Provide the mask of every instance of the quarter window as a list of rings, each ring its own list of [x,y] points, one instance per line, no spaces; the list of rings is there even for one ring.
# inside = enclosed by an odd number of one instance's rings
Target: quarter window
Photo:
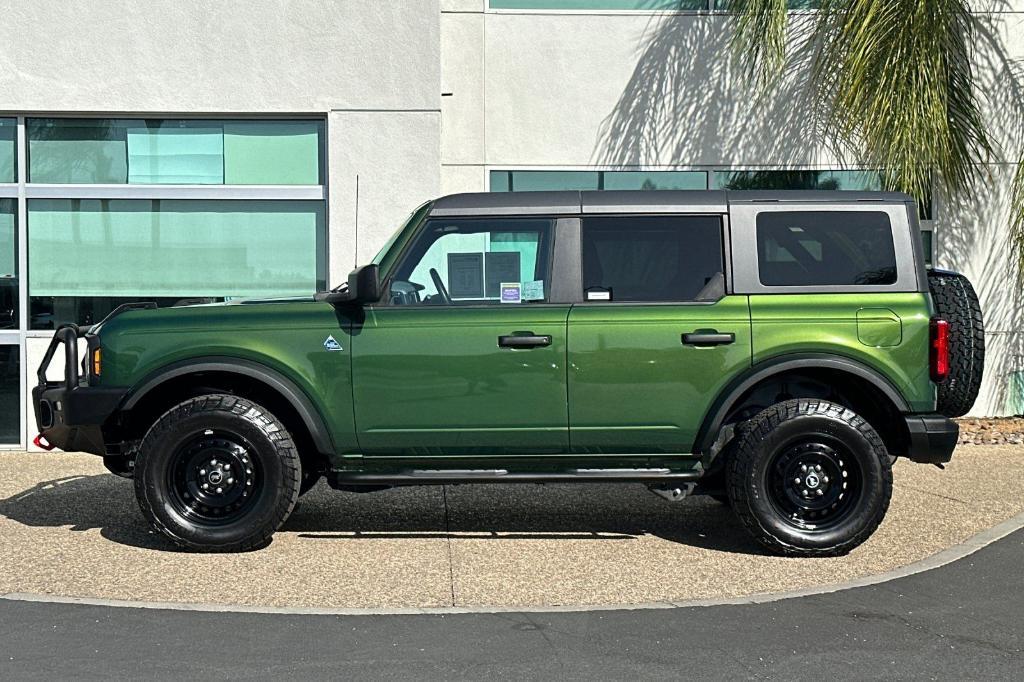
[[[716,300],[724,294],[724,274],[721,219],[716,216],[587,217],[583,222],[582,249],[583,296],[585,301],[651,302]]]
[[[765,212],[758,214],[756,221],[759,278],[762,285],[771,286],[871,285],[893,285],[897,278],[895,252],[890,221],[886,213],[849,211],[839,212],[808,211],[804,212]]]
[[[427,223],[393,277],[390,286],[390,302],[396,305],[460,305],[537,303],[546,301],[549,290],[548,259],[553,221],[549,219],[496,219],[436,220]]]

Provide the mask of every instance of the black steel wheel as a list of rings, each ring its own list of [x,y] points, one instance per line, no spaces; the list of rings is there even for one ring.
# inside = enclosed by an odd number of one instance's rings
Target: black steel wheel
[[[229,432],[217,432],[207,429],[190,440],[185,441],[176,449],[168,472],[169,478],[170,501],[181,515],[199,524],[224,525],[243,517],[262,493],[263,479],[258,461],[253,455],[253,446],[240,436]]]
[[[893,490],[890,457],[878,433],[862,418],[846,407],[825,401],[801,399],[776,404],[755,416],[747,425],[726,464],[727,486],[733,509],[757,541],[777,554],[806,556],[833,556],[847,553],[870,537],[885,516]]]
[[[232,395],[212,394],[189,399],[169,410],[152,426],[144,438],[136,458],[134,482],[141,510],[153,527],[180,546],[199,551],[244,551],[264,546],[293,510],[300,491],[301,463],[290,435],[275,417],[259,405]]]
[[[766,471],[766,488],[769,499],[779,514],[793,527],[810,532],[824,531],[842,523],[855,507],[860,495],[863,475],[858,464],[842,443],[832,441],[830,437],[819,434],[779,450]]]

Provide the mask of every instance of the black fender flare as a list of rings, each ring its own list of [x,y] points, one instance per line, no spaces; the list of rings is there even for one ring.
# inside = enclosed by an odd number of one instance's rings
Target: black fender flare
[[[880,391],[899,412],[910,412],[910,407],[905,398],[881,373],[858,361],[844,356],[822,353],[795,353],[776,356],[753,365],[721,390],[704,417],[695,441],[695,453],[708,454],[717,437],[724,421],[738,400],[751,388],[761,381],[784,372],[800,369],[827,369],[841,371],[866,381]]]
[[[285,398],[297,412],[310,434],[319,453],[330,455],[335,452],[332,439],[322,416],[306,393],[291,380],[276,370],[264,364],[251,360],[226,356],[206,356],[176,362],[154,371],[128,393],[120,408],[124,411],[130,410],[144,398],[165,383],[176,378],[203,372],[215,372],[233,374],[259,381]]]

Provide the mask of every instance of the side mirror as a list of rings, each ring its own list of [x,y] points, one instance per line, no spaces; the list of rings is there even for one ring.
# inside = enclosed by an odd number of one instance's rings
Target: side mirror
[[[342,291],[327,292],[318,295],[317,299],[333,304],[347,303],[360,304],[377,302],[381,297],[378,264],[369,264],[355,269],[349,275],[347,289]]]

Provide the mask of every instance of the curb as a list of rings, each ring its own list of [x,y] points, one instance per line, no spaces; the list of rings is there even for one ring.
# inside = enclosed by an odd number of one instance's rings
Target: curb
[[[735,597],[682,601],[662,601],[631,604],[505,607],[497,606],[458,606],[391,608],[323,608],[253,606],[206,603],[185,603],[70,597],[44,594],[12,593],[0,595],[0,599],[10,601],[64,604],[125,608],[222,613],[328,616],[492,614],[497,613],[564,613],[597,611],[666,609],[758,604],[808,596],[826,594],[879,584],[939,568],[970,555],[1024,527],[1024,512],[976,534],[965,541],[912,564],[883,573],[864,577],[837,584],[773,593],[764,593]]]

